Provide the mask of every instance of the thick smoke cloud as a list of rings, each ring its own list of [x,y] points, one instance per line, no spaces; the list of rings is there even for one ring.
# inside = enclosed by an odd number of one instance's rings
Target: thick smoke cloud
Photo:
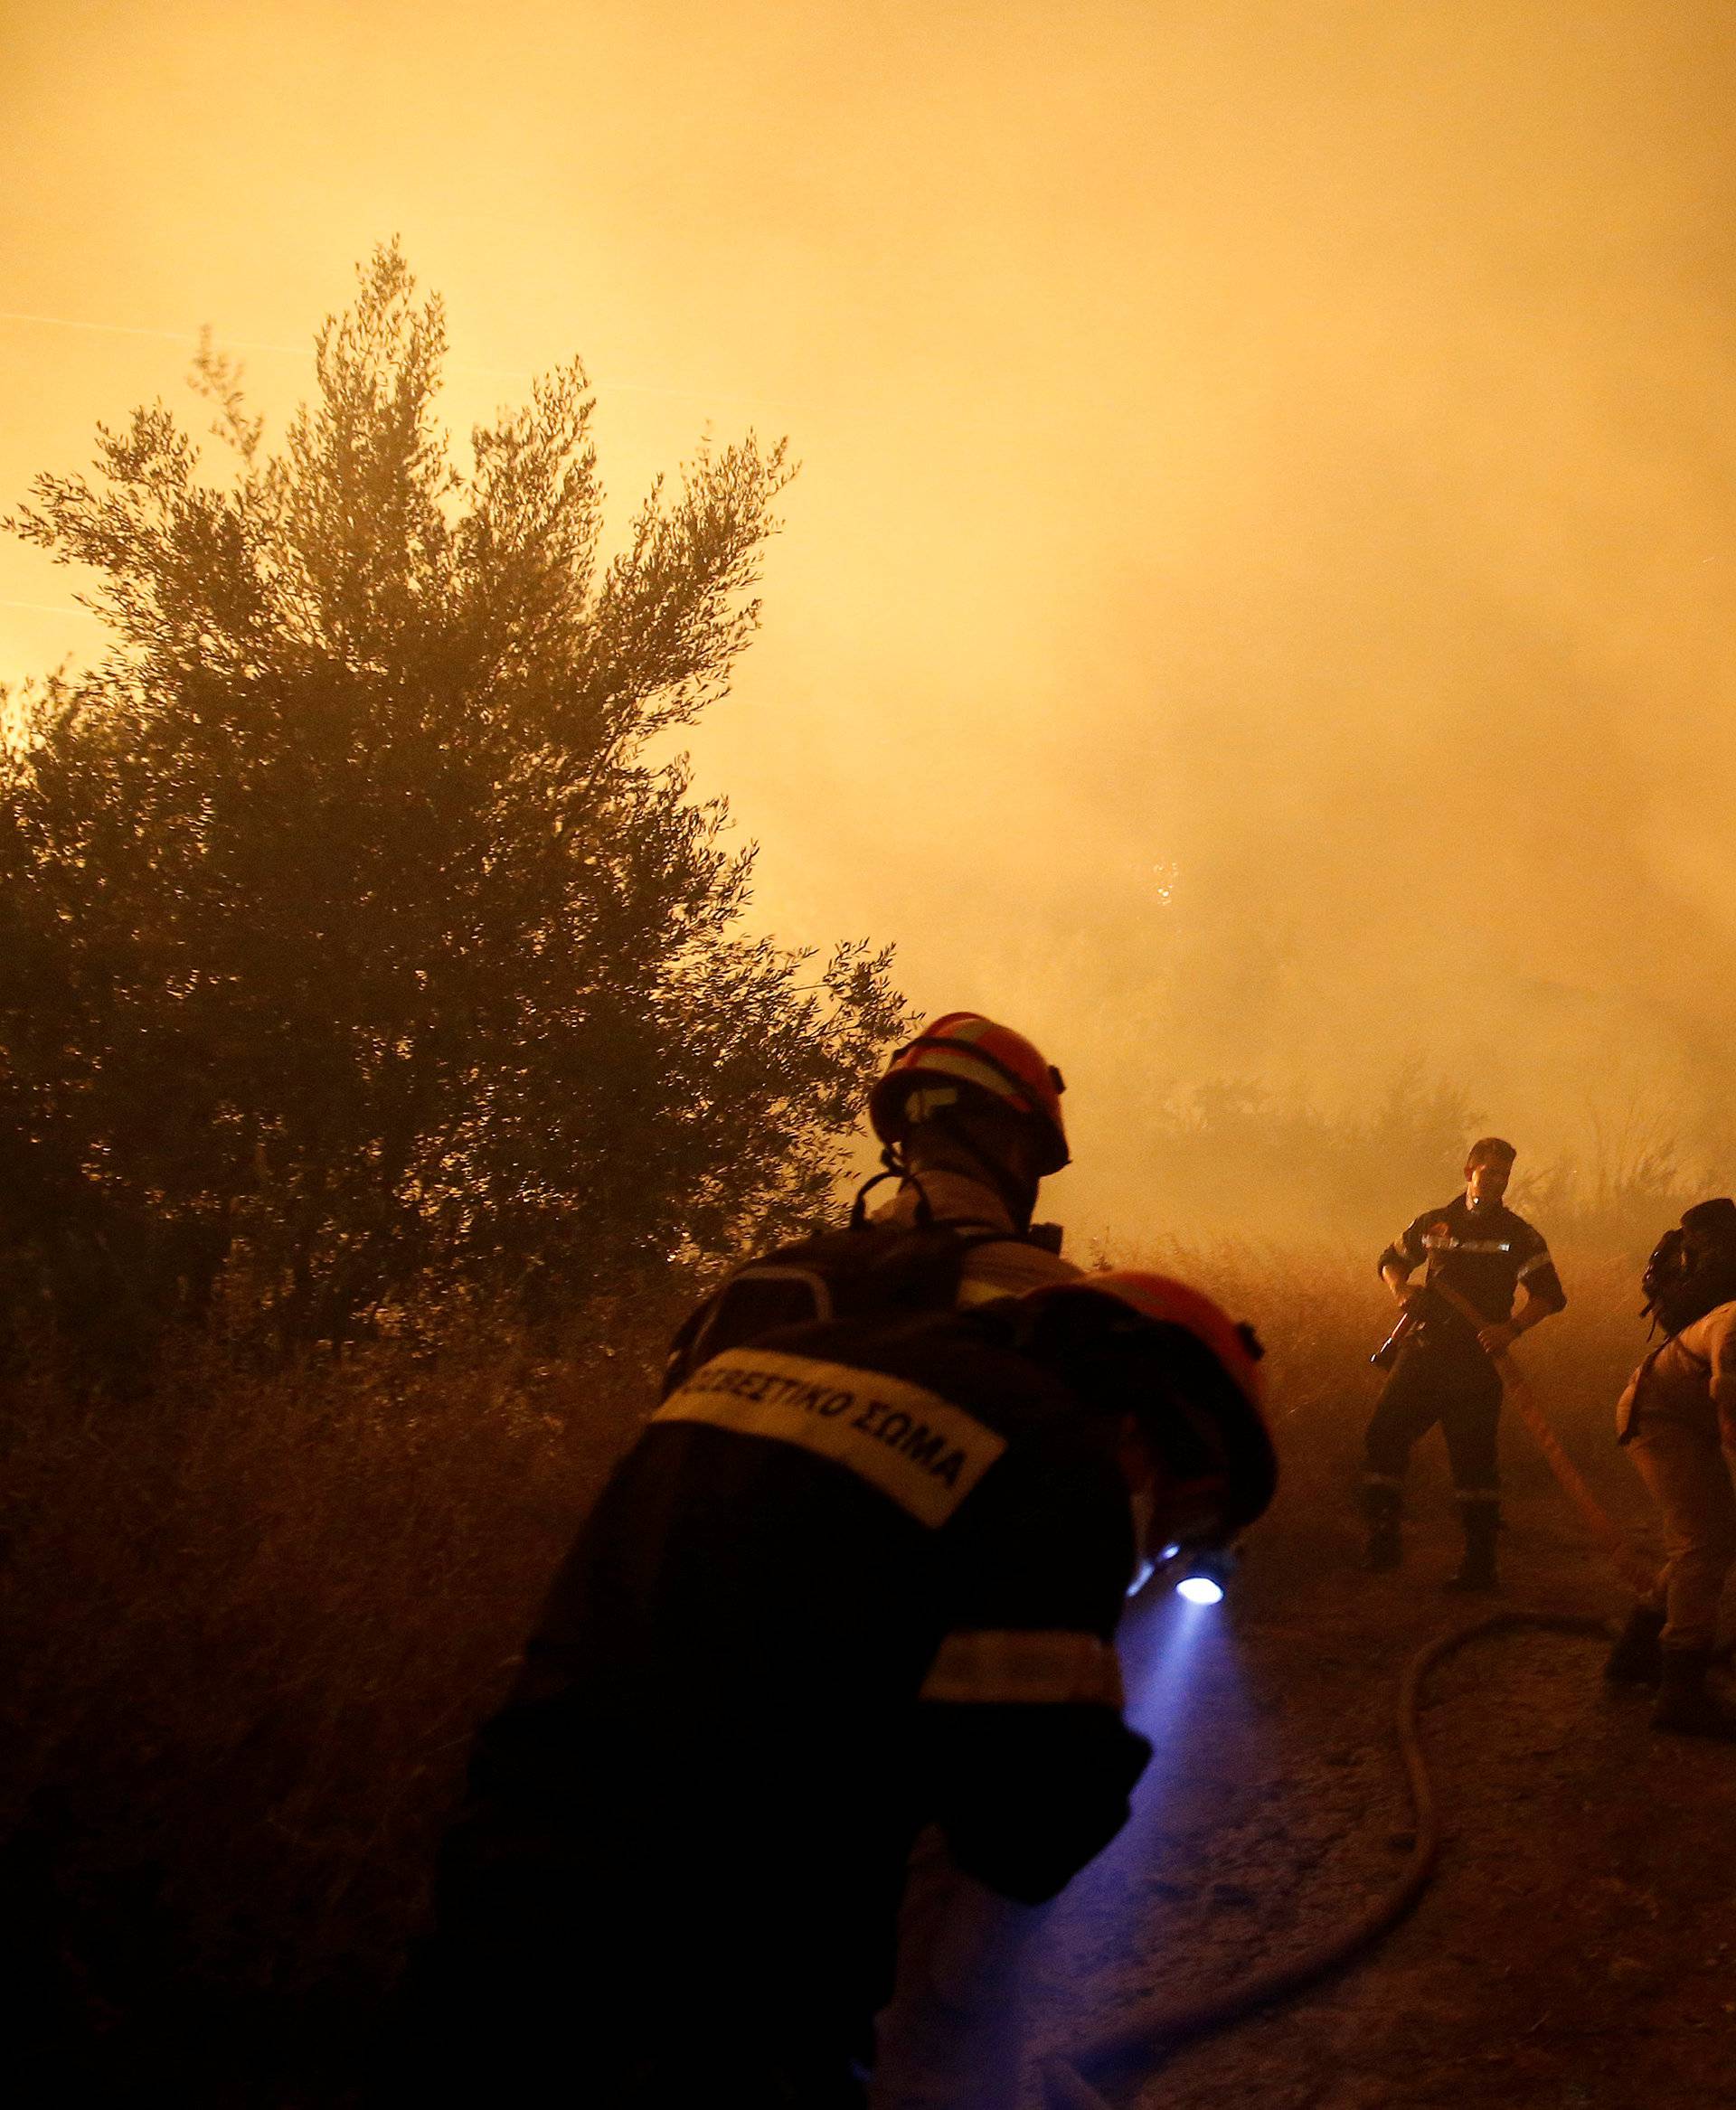
[[[1540,1157],[1582,1148],[1592,1128],[1676,1134],[1691,1161],[1720,1158],[1736,931],[1728,817],[1736,759],[1727,608],[1736,541],[1729,401],[1736,24],[1722,5],[1189,5],[503,8],[309,11],[270,1],[243,20],[209,7],[14,9],[3,108],[16,167],[5,306],[16,311],[293,344],[343,293],[346,264],[392,227],[452,308],[458,423],[576,347],[603,381],[605,466],[623,503],[703,425],[788,431],[805,464],[767,585],[767,628],[735,698],[695,739],[697,766],[764,844],[760,913],[787,938],[853,928],[896,938],[918,1003],[991,1008],[1051,1041],[1071,1075],[1080,1159],[1056,1195],[1075,1221],[1149,1229],[1199,1203],[1165,1189],[1163,1104],[1226,1079],[1335,1108],[1365,1106],[1410,1061]],[[0,457],[5,487],[82,459],[90,419],[174,386],[174,346],[0,322],[14,423]],[[80,633],[0,607],[0,667],[39,666]],[[7,551],[0,600],[63,602],[65,582]],[[290,401],[305,369],[268,352],[252,364],[267,408]]]

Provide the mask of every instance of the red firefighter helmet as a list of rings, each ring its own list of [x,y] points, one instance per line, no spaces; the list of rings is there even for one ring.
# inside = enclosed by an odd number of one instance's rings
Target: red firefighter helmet
[[[907,1107],[912,1094],[926,1084],[943,1080],[968,1086],[1008,1106],[1034,1122],[1043,1138],[1042,1176],[1059,1171],[1071,1161],[1060,1102],[1064,1085],[1060,1073],[1024,1035],[971,1011],[946,1013],[896,1052],[869,1097],[869,1111],[874,1133],[884,1144],[901,1143],[909,1126]]]
[[[1184,1327],[1209,1350],[1254,1411],[1263,1413],[1265,1401],[1264,1350],[1250,1324],[1231,1320],[1222,1307],[1201,1291],[1175,1278],[1149,1270],[1115,1269],[1087,1276],[1071,1286],[1113,1296],[1148,1322]]]
[[[1164,1351],[1153,1363],[1112,1361],[1099,1367],[1112,1394],[1095,1398],[1099,1406],[1126,1405],[1165,1462],[1171,1485],[1209,1494],[1213,1523],[1207,1536],[1223,1544],[1268,1509],[1277,1486],[1277,1458],[1266,1418],[1263,1349],[1250,1325],[1234,1321],[1212,1298],[1178,1280],[1149,1270],[1120,1269],[1089,1275],[1032,1294],[1028,1301],[1052,1311],[1074,1309],[1087,1299],[1118,1305],[1135,1337],[1148,1326]],[[1090,1333],[1077,1337],[1074,1359],[1081,1369],[1092,1366]]]

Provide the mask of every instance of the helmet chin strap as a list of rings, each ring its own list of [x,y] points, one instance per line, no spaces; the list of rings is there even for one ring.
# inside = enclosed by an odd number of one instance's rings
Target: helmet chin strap
[[[946,1114],[930,1116],[930,1125],[937,1127],[957,1152],[968,1160],[1001,1199],[1021,1237],[1029,1230],[1039,1182],[1021,1183],[1000,1163],[974,1143]],[[865,1223],[867,1197],[873,1189],[890,1178],[914,1189],[918,1197],[917,1221],[924,1229],[934,1222],[933,1209],[920,1175],[910,1165],[902,1146],[890,1143],[883,1146],[880,1156],[884,1170],[870,1178],[857,1192],[851,1218],[853,1227]]]
[[[917,1196],[916,1221],[920,1229],[929,1228],[934,1220],[932,1206],[920,1178],[901,1159],[894,1145],[888,1144],[882,1149],[881,1161],[884,1169],[866,1181],[857,1192],[850,1220],[852,1229],[861,1229],[867,1221],[867,1197],[873,1189],[889,1179],[896,1179],[901,1190],[907,1185],[914,1189]]]

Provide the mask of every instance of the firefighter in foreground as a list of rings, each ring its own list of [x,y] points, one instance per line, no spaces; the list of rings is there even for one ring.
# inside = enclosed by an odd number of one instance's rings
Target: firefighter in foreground
[[[1654,1727],[1736,1741],[1736,1723],[1706,1690],[1722,1589],[1736,1557],[1736,1494],[1731,1480],[1731,1453],[1736,1449],[1736,1201],[1723,1196],[1692,1206],[1655,1251],[1646,1275],[1647,1306],[1666,1336],[1637,1370],[1618,1403],[1618,1437],[1659,1508],[1666,1560],[1652,1597],[1637,1605],[1605,1669],[1612,1681],[1657,1685]]]
[[[1404,1311],[1389,1347],[1397,1354],[1366,1432],[1363,1504],[1368,1532],[1365,1564],[1373,1572],[1392,1571],[1401,1564],[1402,1478],[1418,1437],[1439,1422],[1445,1437],[1464,1532],[1465,1554],[1448,1587],[1478,1591],[1495,1588],[1500,1523],[1497,1434],[1502,1381],[1490,1358],[1565,1305],[1564,1294],[1543,1235],[1504,1204],[1516,1152],[1498,1136],[1474,1143],[1467,1157],[1464,1194],[1416,1218],[1380,1256],[1378,1271]],[[1443,1286],[1470,1306],[1483,1323],[1477,1326],[1430,1289]],[[1424,1284],[1413,1286],[1410,1277],[1425,1264]],[[1523,1287],[1526,1298],[1515,1314],[1514,1296]]]
[[[1079,1269],[1061,1257],[1059,1226],[1032,1226],[1041,1182],[1070,1163],[1059,1071],[1023,1034],[972,1011],[942,1015],[896,1052],[871,1094],[868,1109],[887,1170],[863,1191],[847,1232],[813,1238],[746,1263],[678,1331],[665,1376],[665,1395],[713,1353],[763,1335],[769,1327],[825,1316],[887,1316],[962,1308],[1078,1278]],[[918,1835],[903,1889],[894,1998],[877,2023],[873,2110],[1007,2110],[1016,2101],[1023,2058],[1018,1984],[1024,1950],[1040,1916],[978,1882],[959,1865],[936,1825]],[[896,1182],[871,1218],[868,1199],[887,1182]]]
[[[478,1735],[467,1806],[441,1858],[437,1931],[418,1975],[435,2049],[434,2093],[507,2101],[542,2099],[550,2068],[571,2078],[559,2092],[624,2109],[859,2105],[911,1840],[936,1823],[964,1869],[1008,1897],[1036,1901],[1054,1893],[1120,1829],[1148,1747],[1123,1723],[1113,1634],[1136,1563],[1159,1548],[1224,1542],[1267,1506],[1276,1472],[1261,1412],[1257,1342],[1203,1297],[1164,1277],[1106,1274],[966,1309],[836,1318],[788,1326],[699,1361],[672,1392],[610,1481],[552,1588],[509,1703]]]

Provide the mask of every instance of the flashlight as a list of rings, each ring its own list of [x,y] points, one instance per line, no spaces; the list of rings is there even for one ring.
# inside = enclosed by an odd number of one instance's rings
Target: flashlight
[[[1215,1606],[1223,1600],[1228,1578],[1234,1566],[1234,1556],[1228,1548],[1200,1551],[1185,1562],[1175,1586],[1178,1594],[1189,1604],[1204,1606]]]
[[[1130,1599],[1160,1573],[1186,1603],[1212,1606],[1222,1601],[1229,1578],[1236,1564],[1234,1551],[1228,1548],[1187,1548],[1180,1541],[1171,1541],[1154,1553],[1137,1559],[1127,1595]]]

